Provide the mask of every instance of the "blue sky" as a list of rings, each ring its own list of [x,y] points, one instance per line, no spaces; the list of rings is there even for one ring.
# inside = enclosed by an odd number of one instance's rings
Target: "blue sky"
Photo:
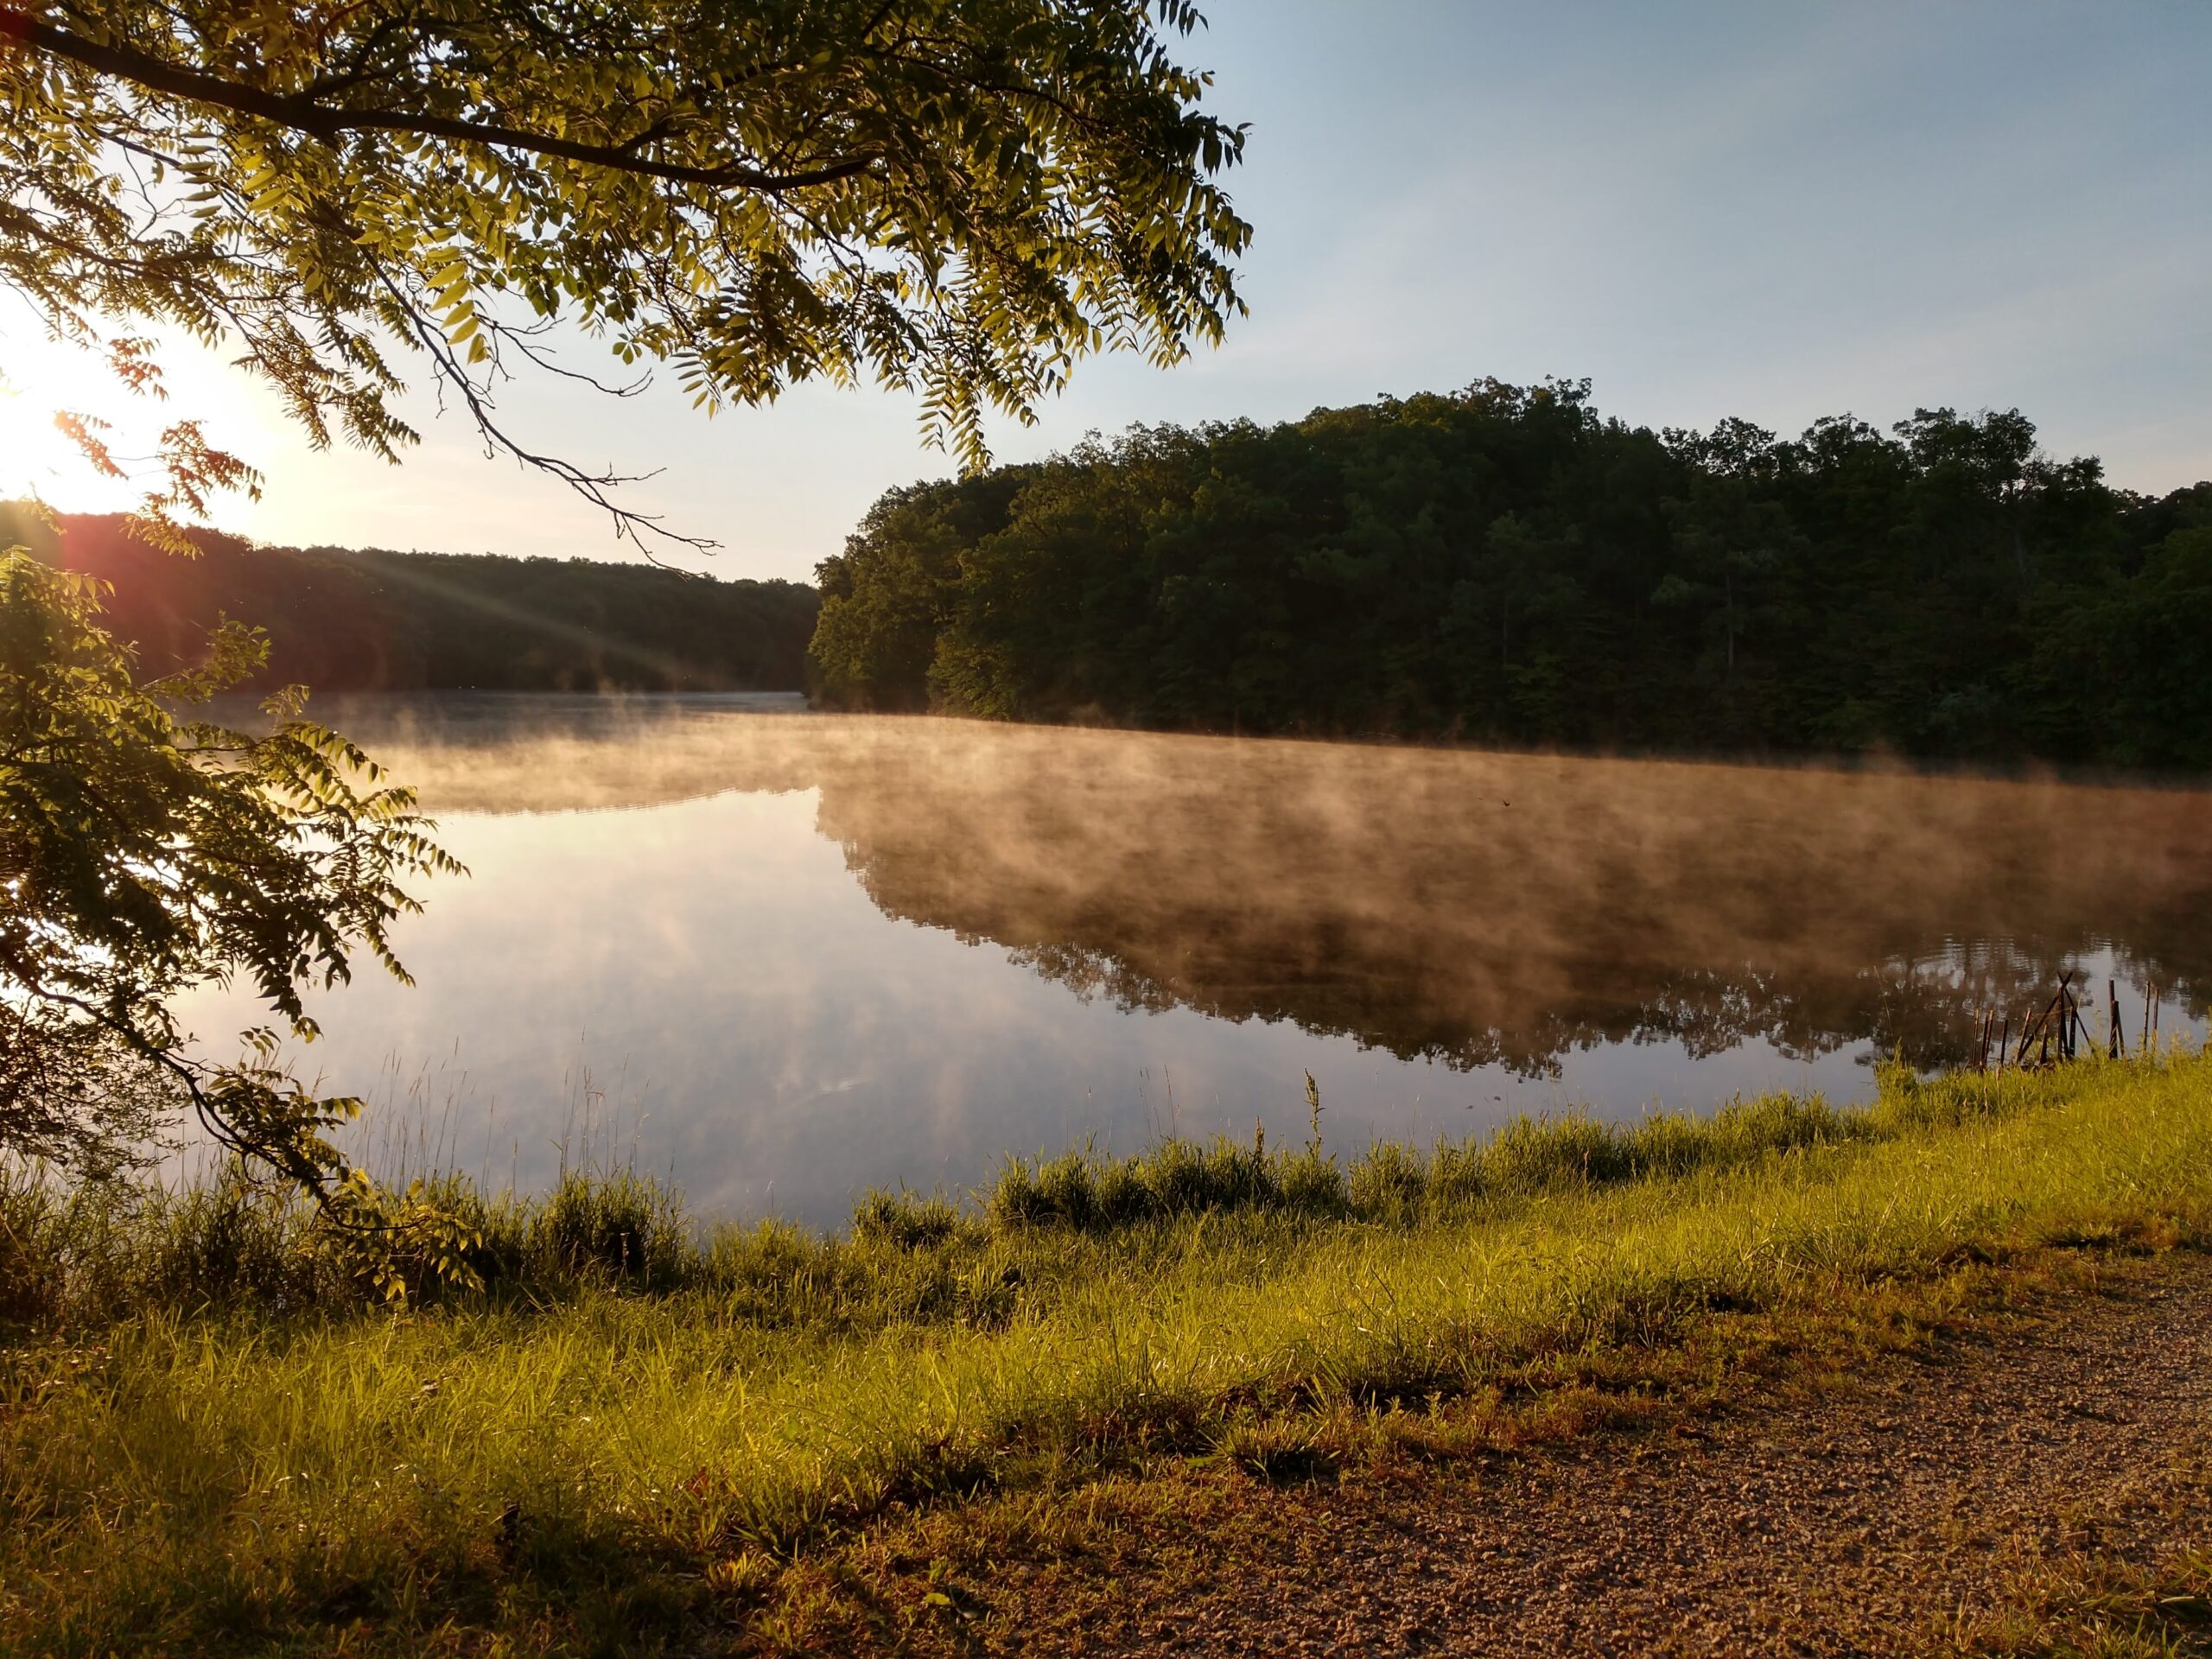
[[[1253,126],[1248,162],[1229,181],[1256,236],[1243,268],[1251,314],[1224,348],[1163,373],[1131,359],[1092,360],[1034,429],[995,429],[998,454],[1022,459],[1137,421],[1295,417],[1314,406],[1500,378],[1591,377],[1599,408],[1637,423],[1704,425],[1731,413],[1788,431],[1845,410],[1886,424],[1923,404],[2024,409],[2056,452],[2101,454],[2116,482],[2154,493],[2212,475],[2212,10],[2205,0],[1911,4],[1352,3],[1352,0],[1211,0],[1211,27],[1185,54],[1217,71],[1214,107]],[[918,443],[912,403],[886,394],[804,387],[770,408],[702,420],[669,387],[620,405],[554,384],[509,398],[518,434],[585,462],[664,470],[634,497],[725,545],[707,567],[722,575],[806,576],[885,486],[950,469]],[[308,454],[256,394],[187,369],[217,429],[270,471],[265,499],[223,517],[260,539],[620,556],[604,521],[548,481],[482,459],[466,426],[420,403],[427,441],[398,471],[354,454]],[[106,504],[84,480],[52,468],[29,480],[60,506]],[[37,349],[5,318],[8,372],[35,391]]]

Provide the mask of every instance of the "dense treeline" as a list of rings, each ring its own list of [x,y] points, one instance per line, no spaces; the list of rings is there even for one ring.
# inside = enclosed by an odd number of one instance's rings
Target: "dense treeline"
[[[272,645],[264,684],[298,683],[332,691],[469,688],[499,690],[798,690],[804,684],[806,643],[814,625],[817,597],[810,587],[785,582],[724,581],[645,566],[584,560],[259,547],[213,531],[192,531],[200,556],[183,560],[130,536],[119,516],[60,515],[57,532],[29,510],[0,505],[0,545],[22,542],[48,560],[111,582],[105,621],[111,632],[138,645],[142,664],[156,672],[195,658],[221,614],[267,627]]]
[[[1703,433],[1632,428],[1595,411],[1585,381],[1522,388],[1487,380],[1464,391],[1325,410],[1287,424],[1139,429],[1043,463],[890,492],[820,573],[823,605],[811,652],[821,692],[846,706],[1231,729],[1451,736],[1516,743],[1752,751],[1858,751],[2196,766],[2212,765],[2212,483],[2152,500],[2108,486],[2095,460],[2047,457],[2021,414],[1923,410],[1887,433],[1849,416],[1824,420],[1792,442],[1738,420]]]

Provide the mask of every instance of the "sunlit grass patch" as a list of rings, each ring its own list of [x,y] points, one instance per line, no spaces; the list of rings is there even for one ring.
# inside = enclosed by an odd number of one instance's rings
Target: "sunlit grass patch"
[[[239,1640],[295,1620],[397,1631],[545,1628],[586,1646],[591,1619],[673,1629],[724,1617],[758,1573],[715,1563],[792,1560],[893,1506],[1077,1482],[1175,1452],[1287,1481],[1325,1478],[1330,1422],[1425,1417],[1439,1402],[1484,1400],[1555,1356],[1627,1386],[1710,1310],[1815,1306],[1821,1295],[2050,1242],[2195,1243],[2212,1214],[2212,1062],[2184,1058],[2159,1066],[2101,1064],[2009,1080],[1888,1078],[1873,1108],[1842,1113],[1800,1099],[1745,1103],[1705,1120],[1523,1122],[1478,1146],[1375,1150],[1347,1167],[1315,1151],[1212,1147],[1014,1166],[976,1205],[880,1194],[844,1235],[693,1227],[659,1188],[620,1183],[531,1200],[480,1200],[484,1289],[381,1311],[315,1250],[313,1221],[249,1193],[106,1197],[16,1182],[0,1192],[0,1265],[14,1330],[0,1386],[0,1491],[17,1524],[0,1548],[0,1617],[60,1650]]]

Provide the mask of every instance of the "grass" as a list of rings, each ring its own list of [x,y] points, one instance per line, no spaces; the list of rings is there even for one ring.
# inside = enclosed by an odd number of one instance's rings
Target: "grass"
[[[370,1306],[355,1262],[299,1210],[231,1185],[176,1193],[67,1189],[19,1173],[0,1190],[0,1642],[31,1651],[613,1651],[792,1640],[787,1590],[893,1523],[980,1497],[1066,1510],[1102,1483],[1208,1459],[1272,1478],[1302,1478],[1356,1437],[1447,1440],[1454,1401],[1478,1406],[1541,1374],[1605,1375],[1617,1391],[1685,1382],[1675,1366],[1713,1310],[1813,1309],[2020,1249],[2132,1238],[2196,1243],[2212,1236],[2212,1060],[2182,1057],[1991,1080],[1888,1075],[1872,1107],[1845,1112],[1783,1096],[1619,1129],[1580,1118],[1516,1124],[1480,1144],[1376,1148],[1347,1166],[1308,1148],[1166,1144],[1139,1158],[1014,1161],[975,1203],[877,1193],[843,1235],[693,1226],[671,1193],[632,1178],[573,1181],[537,1202],[445,1189],[473,1217],[480,1291],[426,1286],[402,1309]]]

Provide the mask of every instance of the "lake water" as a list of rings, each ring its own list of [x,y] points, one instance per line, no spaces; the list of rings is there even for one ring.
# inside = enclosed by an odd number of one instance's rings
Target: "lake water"
[[[416,786],[470,875],[426,884],[427,911],[396,933],[414,988],[372,976],[315,1001],[327,1034],[301,1055],[305,1072],[373,1102],[360,1134],[373,1160],[457,1165],[497,1185],[543,1185],[568,1160],[617,1159],[677,1179],[701,1211],[836,1223],[870,1185],[963,1188],[1005,1154],[1095,1143],[1122,1153],[1165,1134],[1306,1138],[1306,1073],[1318,1081],[1330,1145],[1468,1135],[1516,1113],[1583,1107],[1614,1119],[1783,1087],[1863,1099],[1878,1053],[1932,1065],[1968,1054],[1985,1006],[2024,1013],[2066,968],[2086,969],[2100,1004],[2114,979],[2131,1044],[2155,986],[2164,1033],[2200,1035],[2212,973],[2212,795],[2184,791],[1128,734],[804,714],[794,698],[452,696],[318,706]],[[213,1048],[248,1018],[237,999],[209,992],[189,1012]]]

